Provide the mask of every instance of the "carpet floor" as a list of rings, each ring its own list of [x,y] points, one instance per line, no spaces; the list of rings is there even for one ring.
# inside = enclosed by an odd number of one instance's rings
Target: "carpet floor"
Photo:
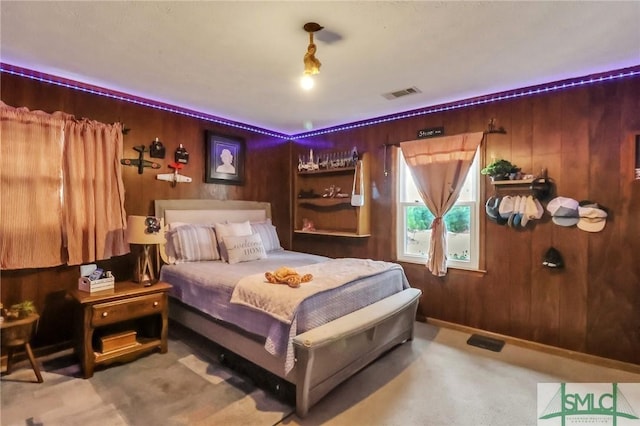
[[[154,353],[127,364],[116,365],[99,370],[88,380],[81,379],[78,365],[72,354],[48,360],[39,360],[43,368],[44,384],[32,383],[34,375],[27,361],[17,364],[14,373],[4,376],[0,382],[1,402],[0,425],[171,425],[358,426],[362,425],[415,426],[522,426],[538,424],[537,383],[566,382],[640,383],[640,374],[595,365],[507,343],[499,353],[466,344],[471,334],[417,322],[415,340],[394,349],[334,390],[317,404],[303,420],[295,415],[291,389],[275,378],[260,374],[245,365],[241,369],[225,356],[223,364],[220,349],[196,335],[178,326],[170,326],[169,352],[165,354]]]
[[[48,360],[40,360],[44,383],[34,383],[35,376],[27,360],[17,365],[10,375],[4,375],[0,384],[1,400],[0,424],[4,426],[23,425],[74,425],[81,426],[97,425],[273,425],[294,411],[293,404],[281,401],[285,396],[267,393],[254,382],[220,362],[221,349],[196,335],[175,325],[170,332],[168,354],[152,353],[133,362],[96,369],[93,378],[82,379],[77,358],[71,353]]]

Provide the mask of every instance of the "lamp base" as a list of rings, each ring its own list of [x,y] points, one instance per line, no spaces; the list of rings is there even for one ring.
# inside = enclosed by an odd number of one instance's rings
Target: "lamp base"
[[[136,267],[134,271],[133,281],[140,284],[145,287],[150,286],[158,282],[158,279],[155,277],[149,251],[151,246],[145,245],[143,250],[140,254],[136,261]]]

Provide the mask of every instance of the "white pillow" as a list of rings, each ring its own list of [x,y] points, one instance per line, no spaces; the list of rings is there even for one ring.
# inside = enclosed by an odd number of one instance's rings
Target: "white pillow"
[[[224,241],[224,237],[229,236],[242,236],[251,235],[252,233],[250,223],[248,220],[244,222],[230,223],[218,223],[214,224],[216,237],[218,242],[220,256],[223,260],[228,261],[227,252]]]
[[[267,253],[272,251],[283,250],[283,249],[280,243],[278,235],[276,231],[276,227],[272,225],[272,221],[269,217],[266,221],[262,222],[251,222],[252,233],[260,235],[262,242]]]
[[[211,225],[197,225],[185,224],[172,230],[167,233],[167,241],[171,244],[171,248],[170,252],[175,256],[177,262],[186,262],[216,260],[220,260],[220,255],[218,251],[216,238],[214,230]]]
[[[265,249],[262,243],[262,240],[258,234],[251,234],[253,235],[241,236],[227,236],[223,237],[228,256],[228,263],[232,264],[249,261],[263,259],[267,257]]]

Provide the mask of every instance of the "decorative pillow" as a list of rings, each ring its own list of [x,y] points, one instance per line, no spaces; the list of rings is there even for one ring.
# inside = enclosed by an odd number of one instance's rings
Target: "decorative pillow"
[[[220,260],[220,255],[217,248],[217,243],[215,233],[212,226],[202,225],[196,225],[184,224],[167,233],[167,239],[171,245],[171,252],[175,257],[177,262],[186,262],[216,260]]]
[[[188,225],[192,225],[192,223],[184,222],[173,222],[168,224],[168,229],[171,231],[181,226]],[[211,226],[210,224],[209,226]]]
[[[228,255],[228,263],[232,264],[267,258],[267,256],[261,237],[257,234],[251,234],[253,235],[241,236],[224,236],[223,239]]]
[[[273,251],[279,250],[283,250],[280,243],[279,238],[276,231],[276,227],[272,225],[272,223],[270,218],[263,222],[251,222],[250,224],[253,232],[251,233],[260,235],[262,242],[267,253]]]
[[[215,229],[215,233],[217,238],[220,256],[223,260],[228,261],[228,257],[227,252],[223,238],[226,236],[244,236],[252,234],[251,226],[249,220],[244,222],[230,223],[217,223],[214,225]]]

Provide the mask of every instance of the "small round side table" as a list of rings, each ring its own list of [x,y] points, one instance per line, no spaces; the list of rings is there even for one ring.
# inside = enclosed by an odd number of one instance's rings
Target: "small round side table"
[[[34,313],[24,318],[13,320],[9,320],[5,319],[0,325],[0,336],[2,352],[6,350],[7,356],[7,364],[6,373],[10,375],[12,366],[12,357],[15,351],[23,347],[28,357],[37,379],[37,383],[42,383],[43,379],[37,363],[33,354],[30,343],[34,328],[39,320],[39,315]]]

